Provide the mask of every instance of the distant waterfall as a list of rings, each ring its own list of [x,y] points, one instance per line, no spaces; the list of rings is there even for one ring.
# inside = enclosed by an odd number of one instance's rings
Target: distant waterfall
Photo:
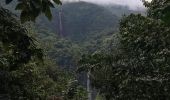
[[[90,70],[87,74],[87,88],[88,96],[88,100],[92,100],[92,92],[91,88],[90,75]]]
[[[62,21],[63,13],[62,6],[60,6],[59,15],[59,36],[63,37],[64,33],[63,35],[63,25]]]

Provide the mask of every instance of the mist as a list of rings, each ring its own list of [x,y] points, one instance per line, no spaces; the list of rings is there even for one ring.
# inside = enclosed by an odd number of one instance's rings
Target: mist
[[[127,6],[131,9],[135,10],[136,9],[145,8],[143,5],[142,1],[140,0],[64,0],[62,1],[67,1],[71,2],[76,1],[83,1],[97,4],[102,5],[110,5],[114,4],[119,5]]]

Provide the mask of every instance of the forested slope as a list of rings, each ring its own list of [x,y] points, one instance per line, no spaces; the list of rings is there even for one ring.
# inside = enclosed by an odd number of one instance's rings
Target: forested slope
[[[36,33],[35,36],[40,41],[43,43],[42,48],[43,46],[46,53],[47,51],[47,56],[48,56],[55,61],[54,62],[62,68],[72,71],[75,71],[77,68],[77,63],[83,54],[90,53],[92,53],[99,49],[103,49],[107,48],[111,50],[110,45],[112,45],[113,41],[116,46],[117,42],[117,34],[119,26],[119,20],[123,17],[121,16],[125,14],[136,13],[138,12],[141,13],[140,11],[135,11],[131,10],[125,6],[115,5],[103,6],[90,3],[86,2],[74,2],[70,3],[65,3],[61,6],[57,6],[56,8],[52,9],[51,8],[53,17],[51,21],[50,21],[43,15],[39,16],[37,19],[35,24],[31,22],[31,26]],[[15,9],[16,2],[14,1],[9,5],[5,5],[4,1],[0,1],[2,6],[11,10],[18,16],[19,16],[20,12],[13,9]],[[63,37],[59,37],[59,11],[62,7],[62,18],[63,32],[64,36]],[[30,27],[30,23],[27,23],[26,26]]]
[[[87,41],[86,39],[89,39],[89,37],[96,35],[102,31],[106,30],[106,31],[110,30],[110,31],[114,32],[118,30],[118,25],[120,18],[121,20],[122,15],[127,15],[131,13],[141,13],[141,11],[134,11],[125,6],[115,5],[109,5],[103,6],[86,2],[84,2],[80,1],[82,2],[77,2],[65,3],[64,2],[62,6],[57,6],[57,8],[52,9],[52,13],[53,17],[51,21],[50,21],[42,15],[36,20],[36,26],[39,31],[43,30],[47,30],[57,35],[60,34],[59,23],[60,22],[59,17],[59,12],[61,8],[62,10],[62,24],[64,37],[65,37],[78,42]],[[0,1],[2,6],[4,6],[9,9],[18,14],[19,17],[19,11],[15,11],[16,2],[13,1],[11,5],[4,5],[6,4],[2,1]]]
[[[121,15],[126,14],[128,14],[132,12],[136,12],[138,11],[133,11],[123,6],[115,5],[110,6],[106,7],[98,5],[85,2],[75,2],[71,3],[66,3],[62,5],[62,7],[63,15],[62,13],[63,21],[62,19],[63,25],[63,31],[64,37],[58,37],[59,31],[59,9],[61,9],[61,7],[57,7],[57,9],[52,9],[53,18],[52,21],[48,21],[48,19],[43,16],[39,17],[35,26],[39,34],[38,36],[44,41],[48,43],[49,39],[51,42],[54,38],[55,41],[53,43],[57,45],[53,45],[54,48],[52,52],[53,59],[60,59],[61,62],[55,61],[61,64],[64,59],[65,63],[61,65],[72,69],[73,65],[75,69],[76,62],[74,62],[79,60],[76,58],[80,58],[82,54],[90,52],[95,52],[98,48],[103,48],[104,42],[107,44],[108,40],[112,38],[115,38],[115,36],[111,36],[118,32],[119,22],[120,18],[121,20]],[[58,46],[59,44],[60,44],[62,45]],[[127,9],[124,11],[122,10]]]
[[[170,40],[170,11],[170,0],[152,0],[151,2],[143,1],[144,5],[148,8],[146,14],[137,14],[128,10],[127,7],[122,9],[127,9],[125,14],[134,13],[121,18],[122,11],[124,12],[120,7],[115,7],[120,9],[118,11],[110,9],[114,8],[113,6],[109,8],[84,2],[79,2],[63,4],[62,9],[58,7],[56,11],[60,12],[64,31],[62,36],[58,36],[57,27],[57,23],[58,13],[54,12],[54,6],[61,4],[60,0],[16,0],[19,2],[10,2],[14,0],[4,0],[9,6],[4,5],[4,3],[0,4],[0,99],[5,100],[49,100],[53,99],[60,100],[94,100],[95,95],[92,95],[93,91],[92,88],[94,88],[98,94],[98,100],[170,100]],[[45,14],[46,17],[39,17],[38,23],[33,23],[40,14]],[[15,5],[21,11],[21,15],[19,18],[20,12],[14,10]],[[52,22],[48,22],[45,18],[51,19]],[[52,20],[51,9],[54,16]],[[11,11],[15,11],[12,14]],[[61,15],[61,10],[63,11]]]
[[[74,2],[72,3],[66,3],[56,9],[52,10],[53,16],[53,18],[51,22],[47,21],[47,19],[45,18],[41,18],[36,22],[38,22],[38,26],[50,29],[55,33],[58,34],[60,33],[59,26],[59,10],[62,9],[62,20],[63,34],[68,38],[75,41],[80,41],[84,40],[92,35],[96,34],[104,30],[108,30],[117,31],[118,29],[118,25],[119,21],[124,14],[129,14],[135,12],[139,12],[128,9],[127,7],[117,5],[107,6],[102,6],[85,2]]]

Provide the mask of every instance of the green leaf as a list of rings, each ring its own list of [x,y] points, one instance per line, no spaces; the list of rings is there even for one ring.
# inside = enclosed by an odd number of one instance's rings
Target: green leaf
[[[21,3],[20,3],[16,6],[15,10],[21,10],[25,8],[23,4]]]
[[[48,5],[53,8],[55,8],[52,2],[48,1]]]
[[[50,20],[52,20],[52,14],[50,8],[51,7],[46,7],[45,16]]]
[[[8,4],[12,2],[14,0],[6,0],[6,4]]]
[[[59,0],[53,0],[56,4],[60,4],[61,6],[62,2]]]
[[[24,11],[22,11],[20,17],[21,23],[25,23],[26,21],[30,21],[30,17],[28,12]]]
[[[169,25],[170,25],[170,12],[167,12],[162,19],[163,21]]]

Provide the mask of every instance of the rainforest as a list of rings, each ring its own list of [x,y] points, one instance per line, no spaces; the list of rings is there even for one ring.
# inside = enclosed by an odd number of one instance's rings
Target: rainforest
[[[0,100],[170,100],[170,0],[0,0]]]

